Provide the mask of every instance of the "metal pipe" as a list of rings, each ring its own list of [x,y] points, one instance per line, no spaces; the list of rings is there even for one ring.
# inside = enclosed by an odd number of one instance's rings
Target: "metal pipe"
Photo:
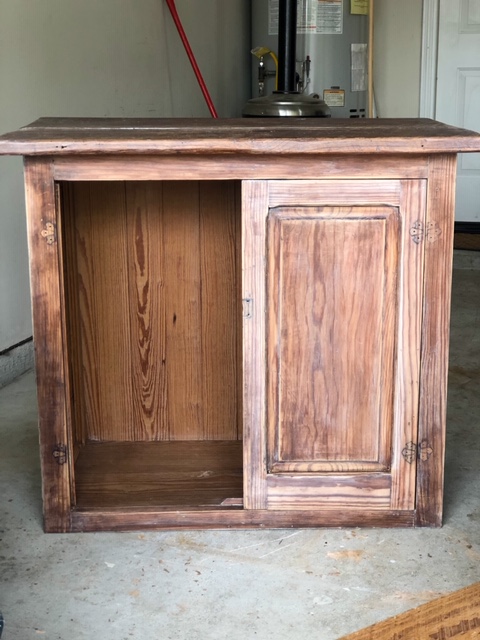
[[[287,93],[296,91],[296,40],[297,18],[297,0],[279,0],[279,17],[278,40],[278,91]]]
[[[370,0],[369,5],[369,19],[368,42],[368,112],[367,114],[369,118],[374,118],[374,81],[373,77],[374,71],[374,0]]]

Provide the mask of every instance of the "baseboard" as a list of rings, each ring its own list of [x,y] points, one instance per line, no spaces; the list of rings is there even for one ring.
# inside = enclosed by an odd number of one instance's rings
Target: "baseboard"
[[[33,340],[30,338],[0,353],[0,388],[4,387],[24,373],[33,368],[34,364],[34,355]]]
[[[454,229],[455,233],[458,233],[480,234],[480,222],[465,222],[459,221],[455,223]]]

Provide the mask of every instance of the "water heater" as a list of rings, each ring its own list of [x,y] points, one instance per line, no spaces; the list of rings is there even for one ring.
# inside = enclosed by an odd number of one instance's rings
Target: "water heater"
[[[369,0],[297,0],[297,35],[296,52],[298,89],[307,95],[317,95],[329,105],[332,117],[353,118],[365,117],[367,108],[368,60],[368,12]],[[279,0],[252,0],[252,96],[267,95],[275,90],[279,13]]]

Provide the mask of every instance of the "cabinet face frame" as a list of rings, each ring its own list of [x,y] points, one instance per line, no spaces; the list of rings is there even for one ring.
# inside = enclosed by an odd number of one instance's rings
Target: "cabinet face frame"
[[[73,511],[74,496],[70,434],[71,421],[69,401],[67,340],[65,334],[62,264],[59,239],[61,235],[61,217],[55,191],[55,180],[152,179],[179,179],[180,163],[174,159],[114,158],[78,158],[26,157],[25,176],[38,393],[40,441],[45,527],[46,531],[116,530],[145,528],[287,526],[440,526],[442,517],[443,481],[451,271],[456,156],[452,153],[413,158],[369,156],[359,159],[352,157],[310,157],[302,166],[302,177],[316,179],[326,174],[335,178],[426,178],[428,182],[425,228],[440,229],[440,234],[433,239],[425,238],[424,295],[420,381],[420,404],[415,513],[380,513],[367,510],[360,515],[345,514],[344,510],[314,511],[307,509],[265,511],[265,497],[260,486],[250,492],[256,498],[242,510],[231,512],[159,512],[154,509],[139,511],[122,510],[82,513]],[[247,169],[248,161],[229,159],[209,164],[193,157],[187,167],[187,179],[203,179],[218,167],[218,179],[250,179],[261,170],[267,178],[288,179],[298,172],[299,158],[264,160]],[[246,433],[251,427],[253,418],[263,420],[264,408],[249,395],[244,412]],[[257,480],[253,462],[245,453],[245,473],[252,488]],[[263,383],[255,373],[244,373],[246,382],[250,374],[258,377],[249,383],[261,393]],[[255,193],[260,197],[265,182],[255,180]],[[246,300],[244,314],[248,315],[252,303],[244,291]],[[245,326],[244,349],[248,349],[249,337]],[[260,440],[261,433],[252,436]]]

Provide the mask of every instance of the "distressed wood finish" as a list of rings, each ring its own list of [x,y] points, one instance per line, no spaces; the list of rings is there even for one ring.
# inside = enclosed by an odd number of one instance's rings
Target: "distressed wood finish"
[[[232,183],[111,183],[75,183],[65,190],[65,214],[68,242],[66,257],[69,338],[71,342],[75,412],[82,419],[77,431],[79,441],[227,440],[242,437],[238,422],[238,383],[237,346],[240,327],[240,304],[237,279],[237,200]]]
[[[176,530],[185,528],[192,529],[260,528],[327,527],[412,527],[414,523],[414,512],[384,512],[365,509],[347,511],[343,509],[319,510],[306,509],[302,511],[292,510],[263,511],[254,509],[190,510],[161,511],[146,509],[118,509],[79,511],[72,511],[72,532],[99,531],[124,531],[156,529]]]
[[[266,291],[267,329],[263,328],[264,317],[255,316],[254,353],[262,353],[266,341],[267,360],[255,361],[256,370],[265,362],[261,379],[268,379],[264,402],[268,423],[266,443],[258,438],[244,441],[260,468],[255,481],[262,482],[269,509],[319,508],[362,508],[398,511],[414,509],[415,458],[407,462],[402,452],[408,443],[416,441],[422,292],[423,250],[414,234],[418,226],[424,227],[426,202],[425,181],[350,181],[346,180],[294,181],[284,182],[271,181],[255,197],[255,235],[248,236],[258,247],[255,264],[265,264],[263,278],[257,282],[257,290]],[[255,251],[246,245],[247,256]],[[266,245],[268,261],[262,256]],[[247,397],[253,391],[246,386]]]
[[[186,154],[220,155],[233,153],[285,155],[296,154],[379,154],[427,154],[478,150],[478,134],[426,119],[335,119],[309,118],[306,124],[302,119],[271,118],[227,119],[197,119],[41,118],[30,125],[0,138],[0,152],[21,155],[45,155],[62,156],[74,154],[117,155],[132,154],[160,154],[170,156],[175,146],[175,155]]]
[[[60,230],[51,161],[47,157],[34,160],[26,158],[25,164],[27,221],[29,242],[31,293],[32,297],[39,418],[40,447],[44,512],[44,526],[46,531],[61,532],[68,531],[70,527],[70,513],[72,502],[70,478],[71,466],[71,437],[67,417],[68,408],[67,389],[67,376],[65,370],[65,346],[62,269],[58,240]]]
[[[264,155],[253,158],[245,154],[225,155],[219,164],[218,158],[191,155],[178,157],[150,156],[128,156],[124,157],[98,156],[62,156],[54,158],[54,174],[56,180],[75,181],[118,181],[121,175],[124,180],[237,180],[256,179],[260,176],[264,179],[289,179],[297,174],[299,161],[302,165],[301,177],[306,178],[330,177],[359,178],[397,178],[401,176],[405,178],[426,178],[428,174],[428,157],[410,155],[402,156],[388,155],[384,156],[364,155],[357,157],[315,154],[308,156],[286,156]]]
[[[426,301],[423,314],[420,391],[418,446],[419,454],[417,485],[417,515],[416,524],[420,526],[440,526],[442,521],[447,395],[448,363],[452,267],[454,224],[456,156],[441,156],[437,158],[431,158],[425,236],[425,259],[424,296]]]
[[[164,510],[221,507],[230,508],[231,504],[241,505],[243,496],[242,443],[238,441],[175,442],[91,443],[83,447],[76,464],[77,482],[77,497],[76,508],[83,511],[116,508],[140,509],[162,505]]]
[[[24,154],[37,372],[45,530],[71,531],[243,527],[440,526],[442,514],[448,337],[456,152],[480,151],[480,135],[427,120],[334,120],[268,119],[230,120],[44,119],[0,139],[0,154]]]

